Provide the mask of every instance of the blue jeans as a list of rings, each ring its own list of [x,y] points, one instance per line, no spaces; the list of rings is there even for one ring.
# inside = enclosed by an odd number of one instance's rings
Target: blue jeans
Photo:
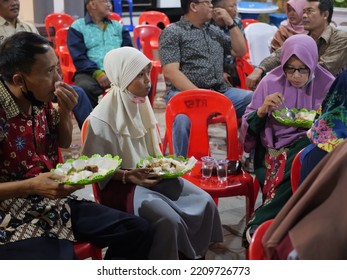
[[[75,90],[78,95],[78,101],[77,105],[73,108],[73,112],[76,120],[80,129],[81,129],[82,126],[84,121],[89,115],[93,109],[93,108],[89,99],[87,95],[83,89],[82,88],[75,85],[71,85],[71,87]]]
[[[186,115],[180,114],[176,116],[173,127],[173,140],[174,152],[176,156],[187,156],[188,145],[190,130],[190,120]],[[251,101],[253,93],[252,91],[231,87],[227,91],[223,93],[226,97],[231,100],[235,108],[236,112],[237,118],[241,118],[247,106]],[[170,90],[165,97],[166,105],[172,97],[181,92]]]

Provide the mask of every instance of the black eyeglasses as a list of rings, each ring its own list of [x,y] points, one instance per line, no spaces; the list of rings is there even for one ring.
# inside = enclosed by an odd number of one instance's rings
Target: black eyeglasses
[[[208,6],[212,5],[212,1],[210,0],[206,0],[204,1],[194,1],[194,3],[199,4],[201,4],[199,3],[210,5]]]
[[[285,73],[289,74],[293,74],[296,72],[294,71],[298,71],[301,74],[308,74],[310,71],[310,69],[306,67],[300,68],[289,67],[285,67],[284,70]]]

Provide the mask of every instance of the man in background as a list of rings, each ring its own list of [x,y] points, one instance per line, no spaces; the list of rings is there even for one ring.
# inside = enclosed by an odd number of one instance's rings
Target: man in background
[[[234,22],[237,26],[240,31],[237,35],[238,35],[234,40],[236,40],[235,44],[240,44],[242,45],[247,43],[244,36],[244,30],[241,19],[237,15],[237,5],[236,0],[213,0],[212,3],[214,8],[219,8],[223,9],[233,18]],[[226,54],[224,58],[224,67],[223,65],[224,73],[224,80],[231,86],[235,87],[240,86],[240,79],[237,72],[235,58],[237,56],[235,52],[231,49],[231,51]],[[221,28],[229,38],[229,32],[227,27],[225,24],[223,19],[217,19],[216,15],[214,14],[211,22]]]
[[[6,38],[18,32],[23,31],[32,32],[38,34],[40,34],[36,28],[33,24],[20,21],[18,17],[20,6],[19,0],[0,0],[0,46]]]
[[[242,32],[243,34],[244,30],[244,29],[241,18],[238,17],[237,12],[237,1],[235,0],[213,0],[212,3],[214,8],[222,8],[226,10],[233,19],[235,23]]]
[[[85,90],[94,108],[98,103],[99,96],[103,94],[106,89],[110,87],[110,82],[104,70],[103,61],[104,57],[110,50],[124,46],[132,46],[132,41],[129,32],[117,21],[108,19],[108,17],[112,11],[112,3],[108,0],[85,0],[85,5],[87,13],[85,17],[76,20],[71,26],[69,30],[67,39],[68,47],[76,69],[74,80],[76,84]]]
[[[237,55],[242,56],[246,53],[246,44],[236,44],[238,37],[244,38],[241,31],[240,31],[230,15],[224,9],[218,8],[213,9],[212,1],[181,0],[181,7],[184,14],[179,21],[171,24],[162,31],[159,41],[159,53],[164,76],[172,85],[170,90],[166,96],[166,103],[175,95],[185,90],[202,88],[215,90],[223,94],[231,100],[235,108],[236,112],[238,118],[242,116],[246,107],[250,103],[253,92],[232,87],[225,82],[223,76],[223,61],[224,55],[233,49]],[[174,148],[176,155],[186,156],[187,152],[190,129],[190,123],[188,118],[184,115],[177,115],[173,128]],[[209,23],[212,17],[212,13],[216,15],[216,20],[223,20],[229,32],[229,38],[220,28]]]

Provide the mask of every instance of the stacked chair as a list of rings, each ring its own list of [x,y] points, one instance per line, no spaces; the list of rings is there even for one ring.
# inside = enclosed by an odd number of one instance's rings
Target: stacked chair
[[[151,92],[149,96],[150,102],[153,106],[155,96],[157,89],[158,76],[162,73],[162,69],[161,64],[158,57],[159,37],[163,29],[170,24],[170,20],[166,14],[158,11],[146,11],[141,13],[138,20],[138,25],[134,28],[133,32],[135,47],[142,51],[152,62],[151,81],[152,87]]]
[[[52,41],[54,46],[55,46],[55,35],[59,29],[66,27],[68,27],[73,23],[75,19],[70,15],[65,13],[51,13],[45,17],[45,27],[48,39]],[[53,32],[54,36],[52,34]]]
[[[146,24],[155,25],[162,29],[163,29],[169,25],[170,23],[170,21],[167,15],[164,13],[157,11],[146,11],[142,13],[141,13],[138,20],[138,25]]]
[[[152,87],[151,92],[149,97],[151,105],[153,106],[155,96],[157,89],[158,76],[162,71],[161,64],[159,60],[156,56],[158,49],[158,42],[160,34],[162,30],[158,27],[154,25],[148,25],[137,25],[134,29],[133,36],[134,34],[134,39],[135,47],[142,51],[146,56],[152,63],[151,80]]]
[[[65,82],[69,84],[73,84],[74,83],[72,79],[76,70],[71,56],[67,45],[67,35],[69,27],[65,27],[58,30],[55,37],[56,47],[56,53],[59,59],[64,81]]]

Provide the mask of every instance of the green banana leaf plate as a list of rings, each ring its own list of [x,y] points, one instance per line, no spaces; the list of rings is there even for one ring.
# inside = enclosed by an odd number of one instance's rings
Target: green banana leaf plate
[[[148,157],[141,160],[137,163],[137,168],[150,168],[153,170],[151,174],[160,176],[162,178],[176,178],[181,176],[191,171],[191,170],[195,165],[197,161],[194,157],[188,158],[187,159],[181,156],[177,157],[170,155],[166,156]]]
[[[299,110],[295,108],[290,109],[295,113],[296,117],[294,121],[285,116],[286,110],[285,108],[284,108],[280,110],[276,110],[272,112],[272,116],[279,122],[282,124],[289,126],[300,127],[305,128],[309,128],[311,127],[313,122],[316,115],[316,111],[314,110],[301,109]]]
[[[68,159],[65,163],[61,163],[57,164],[56,168],[50,171],[65,177],[61,182],[61,183],[73,185],[83,185],[95,183],[103,180],[114,173],[120,166],[122,159],[119,158],[119,156],[113,156],[109,154],[102,156],[96,154],[91,157],[88,157],[83,155],[76,159]]]

